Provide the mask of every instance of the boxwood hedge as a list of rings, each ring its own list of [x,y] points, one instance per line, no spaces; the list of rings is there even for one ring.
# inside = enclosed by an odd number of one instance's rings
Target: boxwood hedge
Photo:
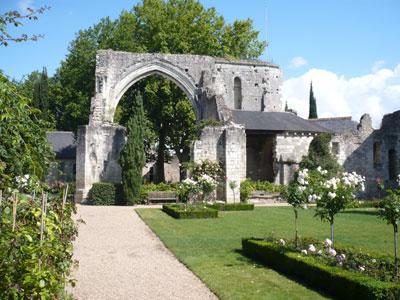
[[[126,205],[126,202],[124,200],[122,186],[121,184],[117,184],[106,182],[101,182],[97,183],[94,183],[92,187],[89,192],[88,199],[90,204],[95,205]]]
[[[315,258],[308,256],[303,256],[296,252],[283,252],[281,247],[277,244],[257,239],[242,239],[242,248],[245,255],[263,263],[278,271],[298,278],[302,281],[314,287],[322,290],[336,297],[343,299],[399,299],[400,295],[400,285],[393,282],[385,282],[377,280],[360,273],[353,272],[337,267],[323,264],[315,260]]]
[[[221,211],[239,211],[250,210],[254,210],[254,204],[246,203],[212,203],[214,204],[209,204],[208,207]]]
[[[164,204],[162,208],[163,211],[172,217],[179,219],[186,219],[209,218],[218,218],[218,211],[214,209],[208,207],[197,205],[172,204]]]

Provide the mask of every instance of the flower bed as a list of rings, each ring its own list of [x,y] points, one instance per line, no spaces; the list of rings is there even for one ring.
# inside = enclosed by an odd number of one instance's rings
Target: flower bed
[[[244,203],[215,203],[207,205],[208,207],[221,211],[239,211],[254,210],[254,204]]]
[[[300,248],[296,250],[292,243],[287,243],[283,240],[278,241],[255,239],[242,239],[242,247],[245,255],[266,264],[276,270],[298,278],[308,284],[340,298],[351,299],[397,299],[400,295],[400,284],[392,281],[390,273],[392,266],[389,258],[374,256],[350,249],[339,249],[327,248],[323,251],[318,249],[318,245],[309,244],[307,248],[300,251],[308,243],[303,240],[300,244]]]
[[[172,217],[179,219],[187,219],[210,218],[218,218],[218,211],[212,208],[210,208],[204,205],[194,205],[174,204],[165,204],[162,208],[163,211]]]

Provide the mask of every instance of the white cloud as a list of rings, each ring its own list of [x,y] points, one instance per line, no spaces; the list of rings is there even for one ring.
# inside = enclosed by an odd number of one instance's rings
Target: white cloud
[[[308,62],[305,58],[298,56],[299,57],[295,57],[291,60],[290,64],[290,68],[298,68],[304,66],[308,64]]]
[[[375,62],[374,63],[371,70],[373,71],[371,72],[375,72],[374,73],[381,69],[386,63],[384,60],[379,60]]]
[[[348,116],[352,116],[354,120],[358,121],[362,114],[369,113],[373,120],[373,124],[376,128],[379,127],[383,115],[400,109],[400,63],[394,69],[382,68],[372,73],[357,77],[350,78],[346,78],[329,71],[320,69],[311,69],[301,76],[292,78],[285,81],[283,85],[283,100],[288,102],[289,107],[298,111],[300,116],[304,117],[308,117],[309,102],[309,90],[310,82],[312,79],[314,93],[317,101],[318,113],[318,117]]]
[[[19,0],[17,4],[19,8],[22,12],[26,13],[28,12],[27,8],[34,8],[34,0]]]

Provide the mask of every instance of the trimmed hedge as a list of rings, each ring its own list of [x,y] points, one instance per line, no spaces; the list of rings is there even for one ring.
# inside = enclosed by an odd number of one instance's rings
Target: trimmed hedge
[[[111,205],[126,205],[126,201],[124,200],[123,193],[122,184],[117,184],[106,182],[101,182],[99,183],[94,183],[92,187],[89,192],[88,199],[90,204],[95,205],[106,205],[104,206]]]
[[[239,211],[254,210],[254,204],[246,203],[215,203],[207,205],[208,207],[221,211]]]
[[[210,218],[218,218],[218,211],[214,209],[202,206],[196,205],[190,206],[179,204],[165,204],[162,208],[163,211],[172,217],[179,219],[187,219]]]
[[[353,272],[337,267],[323,264],[315,260],[315,258],[308,256],[303,256],[296,252],[283,251],[280,245],[256,239],[242,239],[242,248],[245,255],[261,262],[280,272],[282,272],[290,276],[294,276],[306,283],[311,285],[339,298],[348,299],[399,299],[400,295],[400,285],[393,282],[385,282],[377,280],[360,273]]]

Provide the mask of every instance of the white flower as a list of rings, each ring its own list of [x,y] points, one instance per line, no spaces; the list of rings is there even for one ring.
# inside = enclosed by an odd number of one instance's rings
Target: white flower
[[[320,250],[316,253],[319,255],[322,255],[322,250]]]
[[[336,193],[330,192],[328,192],[328,196],[329,198],[334,199],[336,197]]]
[[[183,183],[192,185],[196,185],[197,183],[197,182],[190,178],[186,178],[186,179],[182,181]]]
[[[335,257],[337,253],[333,248],[328,248],[328,254],[333,257]]]
[[[298,186],[298,189],[301,193],[305,191],[306,187],[304,186]]]
[[[366,271],[365,270],[365,266],[359,266],[359,270],[362,272]]]
[[[330,239],[325,239],[324,243],[325,247],[331,247],[333,243],[332,242]]]
[[[301,249],[301,254],[307,255],[307,253],[308,255],[307,250],[303,249],[302,251]]]
[[[371,261],[372,263],[376,263],[376,259],[372,259]]]
[[[286,243],[284,239],[280,239],[279,242],[283,247],[284,245],[285,247]]]
[[[312,244],[310,244],[308,248],[308,251],[314,253],[316,252],[316,249],[314,245]]]

